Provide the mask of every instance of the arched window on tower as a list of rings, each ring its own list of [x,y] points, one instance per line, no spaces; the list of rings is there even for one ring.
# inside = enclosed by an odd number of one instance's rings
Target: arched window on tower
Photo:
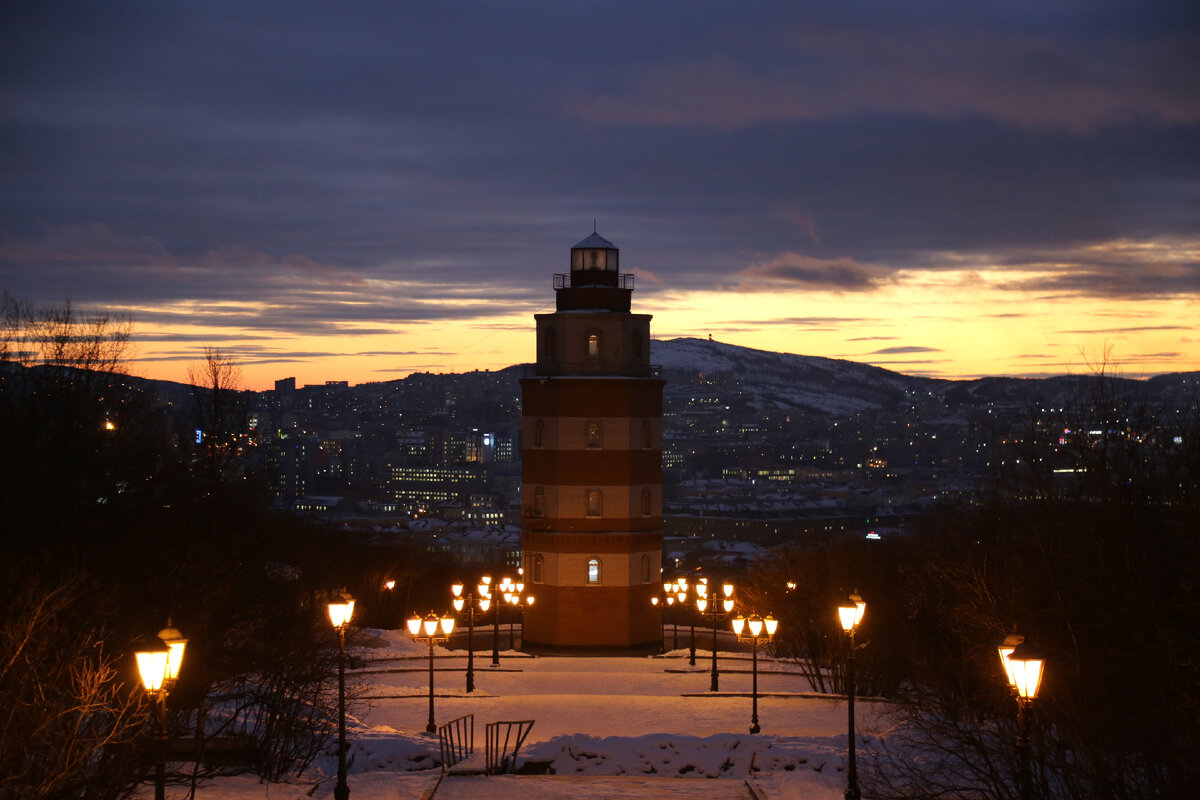
[[[652,512],[652,496],[651,491],[647,488],[643,488],[641,492],[641,512],[643,516],[650,516]]]
[[[586,516],[591,517],[600,517],[602,514],[602,495],[599,489],[592,488],[587,490],[586,497]]]
[[[535,422],[534,435],[533,447],[540,448],[544,446],[544,428],[545,428],[543,420],[539,419]]]
[[[642,448],[649,449],[653,447],[653,430],[650,421],[647,420],[642,422]]]
[[[533,571],[533,583],[540,583],[544,582],[544,559],[542,555],[536,554],[533,559],[533,563],[532,567]]]
[[[544,516],[545,512],[545,496],[544,487],[538,486],[534,489],[533,512],[534,516]]]
[[[587,448],[592,449],[597,449],[602,446],[601,427],[600,423],[596,421],[589,421],[587,427]]]
[[[650,570],[651,570],[650,558],[648,554],[643,554],[641,560],[640,578],[642,583],[649,583],[651,578]]]
[[[599,559],[595,557],[590,557],[586,564],[586,581],[588,585],[601,585],[601,563]]]
[[[588,358],[599,358],[600,354],[600,336],[598,332],[590,332],[587,337],[587,354]]]

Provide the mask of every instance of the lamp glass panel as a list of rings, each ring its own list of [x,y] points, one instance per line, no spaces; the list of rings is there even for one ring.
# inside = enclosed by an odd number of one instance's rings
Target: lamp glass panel
[[[855,621],[857,617],[857,606],[839,606],[838,611],[840,624],[844,631],[849,632],[855,627]]]
[[[187,640],[174,640],[168,644],[168,652],[166,670],[166,680],[173,682],[177,680],[180,672]]]
[[[741,636],[747,620],[743,617],[739,616],[731,620],[732,628],[736,635]]]
[[[734,598],[730,597],[726,597],[723,601],[724,611],[727,613],[731,611],[735,604]]]
[[[1044,661],[1040,659],[1019,660],[1009,657],[1009,661],[1013,666],[1014,685],[1019,696],[1024,699],[1036,699],[1039,691]]]
[[[451,617],[448,616],[441,619],[441,625],[443,633],[447,636],[451,634],[455,625],[455,620]]]
[[[751,635],[758,637],[763,629],[763,620],[756,617],[750,619],[747,624]]]
[[[778,626],[778,620],[770,616],[768,616],[764,621],[766,631],[768,636],[774,636]]]
[[[168,650],[165,648],[161,650],[141,651],[136,653],[136,659],[139,672],[144,688],[148,692],[156,692],[162,689],[163,684],[167,676]]]
[[[434,634],[437,628],[439,620],[435,617],[428,617],[422,620],[423,629],[426,636],[430,636]]]
[[[1009,656],[1016,647],[1012,645],[1000,645],[998,649],[1001,662],[1005,671],[1006,677],[1010,687],[1016,688],[1016,678],[1014,672],[1014,664],[1009,660]]]
[[[461,594],[464,587],[461,582],[457,582],[451,585],[451,589],[453,596],[457,599]]]

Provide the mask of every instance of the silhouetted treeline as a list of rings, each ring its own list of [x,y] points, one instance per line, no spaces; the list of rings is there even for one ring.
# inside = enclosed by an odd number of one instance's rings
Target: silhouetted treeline
[[[1073,456],[1044,463],[1036,439],[1023,440],[1008,454],[989,498],[980,504],[946,508],[908,535],[878,542],[852,541],[813,551],[795,551],[759,573],[750,594],[782,618],[779,652],[800,658],[828,688],[839,689],[846,648],[833,611],[856,588],[870,605],[859,638],[860,692],[886,695],[897,702],[892,734],[865,747],[875,757],[865,774],[866,796],[1016,798],[1016,705],[1001,671],[996,645],[1014,629],[1048,652],[1042,691],[1034,707],[1034,795],[1039,798],[1188,798],[1200,795],[1196,754],[1200,748],[1200,423],[1194,404],[1187,419],[1157,420],[1151,409],[1106,395],[1102,371],[1069,414],[1090,424],[1080,431],[1062,431]]]
[[[335,531],[268,510],[265,478],[223,451],[238,446],[233,437],[214,436],[198,447],[192,434],[196,409],[174,409],[123,381],[129,326],[120,320],[61,308],[33,310],[5,294],[0,311],[0,502],[6,551],[0,563],[0,798],[123,797],[143,778],[148,764],[149,707],[134,668],[133,653],[170,620],[190,639],[182,675],[169,700],[173,739],[193,742],[198,751],[215,736],[244,740],[243,767],[271,779],[302,768],[328,742],[332,721],[330,678],[335,675],[336,639],[322,605],[327,592],[345,587],[364,598],[364,613],[379,611],[378,586],[366,586],[367,577],[386,572],[404,589],[419,570],[419,554],[356,542]],[[200,386],[196,404],[206,401]]]

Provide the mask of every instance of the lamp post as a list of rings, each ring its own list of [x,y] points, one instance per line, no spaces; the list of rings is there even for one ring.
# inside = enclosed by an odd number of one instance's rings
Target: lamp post
[[[719,691],[718,650],[718,620],[733,610],[734,602],[733,596],[734,586],[727,582],[722,585],[722,596],[719,601],[717,597],[710,598],[705,595],[698,597],[696,603],[698,611],[711,619],[713,636],[712,645],[712,661],[710,691],[715,692]]]
[[[165,800],[165,745],[167,740],[166,719],[166,698],[177,681],[187,641],[168,619],[168,625],[157,633],[161,644],[136,652],[135,659],[144,689],[152,698],[156,734],[155,749],[155,800]]]
[[[689,592],[695,596],[699,596],[701,584],[691,585],[686,577],[680,576],[670,587],[670,593],[674,595],[676,601],[681,608],[688,605]],[[689,666],[695,666],[696,662],[695,627],[695,614],[690,614]]]
[[[843,605],[838,608],[839,621],[847,639],[848,649],[846,664],[846,686],[848,701],[848,725],[849,729],[848,750],[847,786],[844,795],[847,800],[858,800],[861,796],[857,779],[854,705],[855,697],[855,654],[856,650],[855,635],[865,613],[866,604],[856,592],[848,597],[853,605]]]
[[[328,602],[327,607],[330,620],[337,633],[338,641],[338,705],[339,709],[338,770],[337,782],[334,791],[335,800],[347,800],[350,792],[346,779],[346,755],[347,751],[345,721],[345,634],[354,610],[355,600],[344,590],[339,593],[337,598]]]
[[[468,624],[466,684],[466,693],[474,692],[475,687],[473,661],[473,637],[474,613],[477,602],[481,612],[486,613],[490,606],[491,600],[487,592],[487,585],[482,583],[477,586],[478,598],[475,593],[469,592],[464,599],[462,593],[464,586],[460,581],[451,586],[453,598],[452,602],[456,612],[461,612],[465,606],[468,612]]]
[[[998,648],[1010,687],[1018,703],[1018,734],[1016,742],[1019,764],[1020,795],[1023,800],[1029,800],[1032,794],[1032,779],[1030,761],[1031,742],[1030,731],[1033,701],[1037,698],[1043,673],[1045,654],[1040,648],[1024,640],[1023,636],[1013,633]]]
[[[434,645],[447,641],[454,628],[454,618],[448,615],[440,617],[432,611],[423,617],[415,615],[407,620],[407,627],[414,640],[428,645],[429,651],[429,713],[426,732],[432,734],[437,732],[434,713]]]
[[[499,655],[499,636],[500,618],[503,593],[507,591],[511,592],[514,586],[509,578],[505,577],[494,588],[500,592],[500,597],[493,597],[491,593],[492,587],[492,580],[490,576],[485,576],[481,578],[482,585],[488,587],[488,596],[492,601],[495,611],[493,627],[493,639],[492,666],[497,668],[500,664]]]
[[[740,614],[732,620],[732,628],[739,642],[750,642],[752,646],[752,714],[749,732],[754,735],[760,732],[757,705],[758,696],[757,685],[757,654],[759,644],[772,641],[779,622],[769,615],[765,618],[754,616],[747,618]]]

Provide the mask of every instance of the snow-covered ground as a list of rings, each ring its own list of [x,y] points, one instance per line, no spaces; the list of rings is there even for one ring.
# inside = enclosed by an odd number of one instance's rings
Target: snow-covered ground
[[[696,667],[689,667],[686,649],[659,657],[530,657],[511,651],[502,652],[500,668],[491,667],[491,651],[475,653],[476,691],[465,693],[465,652],[435,649],[435,717],[437,725],[473,713],[476,750],[484,750],[484,725],[498,721],[534,720],[534,724],[519,759],[551,763],[553,776],[442,777],[437,737],[424,734],[428,718],[428,650],[401,631],[364,631],[356,638],[354,654],[365,660],[366,700],[358,703],[348,721],[349,759],[348,782],[353,800],[433,797],[439,800],[519,793],[523,800],[550,798],[748,798],[747,781],[768,800],[831,800],[841,797],[845,787],[847,709],[845,701],[811,694],[807,682],[787,664],[759,657],[758,714],[762,732],[751,736],[751,664],[748,654],[723,654],[719,661],[720,693],[710,693],[711,652],[698,650]],[[336,774],[335,749],[287,784],[262,784],[250,777],[222,778],[200,787],[196,797],[218,800],[324,800],[332,797]],[[873,706],[864,702],[855,707],[861,733],[877,730]],[[183,787],[168,787],[167,798],[187,796]]]

